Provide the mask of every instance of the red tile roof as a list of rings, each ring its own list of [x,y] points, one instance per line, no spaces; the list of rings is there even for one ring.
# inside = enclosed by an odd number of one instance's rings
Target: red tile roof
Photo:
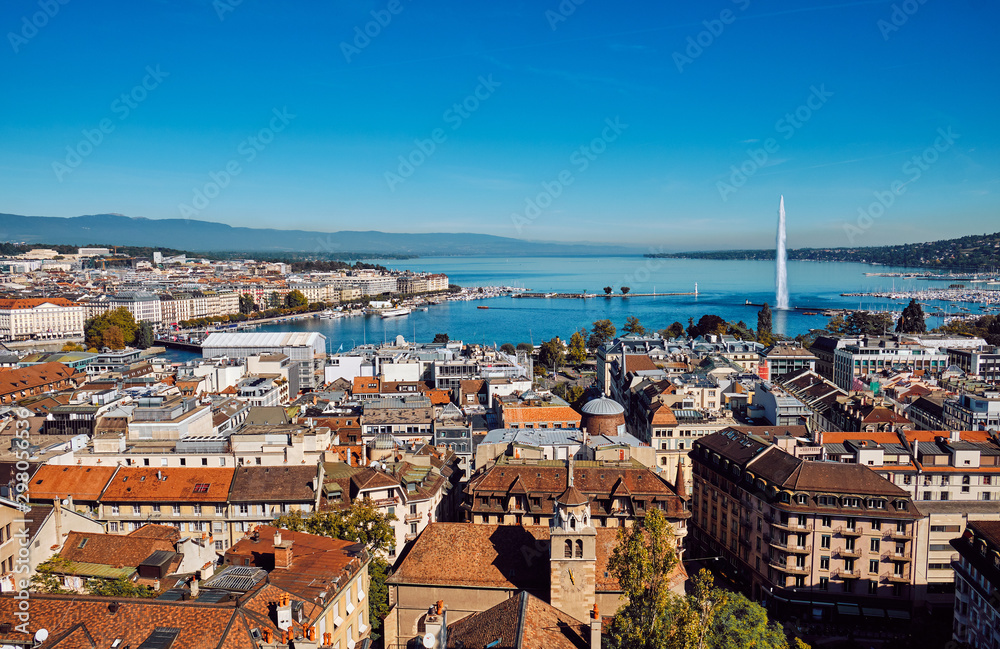
[[[146,537],[125,536],[113,534],[89,533],[71,531],[67,537],[60,554],[61,557],[70,561],[108,565],[115,567],[136,567],[154,552],[162,550],[171,552],[175,550],[174,543],[168,540]]]
[[[150,467],[122,467],[104,491],[101,500],[109,503],[122,502],[165,503],[190,502],[227,502],[235,472],[234,468],[167,468],[157,469]]]
[[[71,496],[75,501],[97,501],[116,471],[116,467],[95,467],[73,466],[44,465],[39,468],[30,481],[29,488],[30,499],[34,501],[41,500],[64,499]]]

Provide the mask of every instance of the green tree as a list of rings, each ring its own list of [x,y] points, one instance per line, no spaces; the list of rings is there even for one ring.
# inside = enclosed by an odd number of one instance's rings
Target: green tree
[[[136,331],[134,344],[139,349],[146,349],[154,345],[155,339],[153,325],[147,321],[141,321],[138,326]]]
[[[921,306],[914,298],[909,303],[904,309],[896,325],[896,332],[912,334],[919,333],[926,333],[926,324],[923,311]]]
[[[585,329],[572,333],[569,343],[568,355],[571,362],[577,365],[583,364],[587,357],[587,353],[584,336],[586,333]]]
[[[444,344],[450,341],[449,335],[446,333],[436,333],[432,343]]]
[[[758,313],[757,326],[757,337],[758,341],[764,344],[769,344],[772,337],[772,313],[768,303],[765,302],[763,306]]]
[[[530,354],[534,352],[534,348],[532,344],[523,342],[517,344],[516,349],[518,351],[524,351]]]
[[[566,354],[565,350],[566,345],[557,337],[545,342],[540,347],[538,357],[539,363],[549,367],[553,372],[564,363]]]
[[[83,345],[74,342],[70,342],[63,345],[61,349],[62,352],[83,352],[87,350]]]
[[[622,331],[629,334],[640,335],[644,335],[648,332],[641,324],[639,320],[636,316],[629,316],[622,328]]]
[[[865,311],[854,311],[849,313],[844,322],[843,333],[852,336],[878,336],[893,330],[894,324],[891,314],[887,313],[873,313]]]
[[[239,312],[246,315],[253,313],[258,309],[252,297],[242,293],[239,297]]]
[[[630,291],[630,287],[624,286],[622,286],[621,289],[620,289],[623,295],[627,295]]]
[[[728,325],[720,316],[709,314],[701,317],[696,325],[693,325],[693,334],[690,326],[688,330],[689,335],[694,337],[711,334],[724,334],[728,329]]]
[[[674,595],[670,590],[670,579],[678,561],[674,534],[664,515],[658,510],[650,510],[643,524],[620,530],[617,543],[609,562],[609,570],[621,586],[627,603],[617,611],[608,629],[609,646],[615,649],[740,649],[747,647],[762,649],[788,649],[788,642],[781,627],[769,621],[765,610],[742,595],[715,587],[711,574],[704,569],[694,578],[691,593],[685,596]]]
[[[602,288],[606,295],[610,295],[613,291],[613,287],[609,286]]]
[[[615,649],[663,649],[683,646],[673,642],[679,609],[678,600],[670,591],[670,579],[678,561],[674,534],[664,515],[657,509],[650,509],[643,524],[620,529],[617,542],[609,561],[609,570],[621,587],[626,603],[616,612],[608,630],[609,646]]]
[[[394,514],[383,514],[368,497],[360,501],[355,500],[349,510],[343,511],[314,512],[304,517],[301,512],[294,512],[277,517],[273,525],[293,531],[301,531],[316,535],[347,540],[364,544],[373,555],[369,566],[370,591],[369,604],[369,615],[373,639],[377,639],[382,629],[382,620],[389,611],[387,579],[391,572],[391,567],[383,556],[395,543],[395,535],[391,522],[398,520]]]
[[[517,351],[514,345],[510,343],[505,343],[500,346],[500,351],[504,352],[504,353],[513,355]]]
[[[73,591],[63,588],[61,576],[69,571],[70,561],[61,557],[58,553],[38,566],[35,573],[30,580],[31,591],[39,593],[65,594]]]
[[[138,585],[124,577],[120,577],[112,580],[102,579],[88,579],[85,583],[84,588],[88,594],[109,597],[132,598],[151,598],[158,594],[150,588]]]
[[[87,348],[98,348],[106,344],[104,340],[104,332],[111,327],[118,327],[121,338],[121,345],[112,349],[120,349],[133,342],[138,326],[131,312],[126,307],[119,307],[89,319],[84,323],[84,331]],[[115,334],[113,341],[117,342],[119,334]]]
[[[308,305],[308,300],[304,294],[298,289],[291,291],[284,297],[284,303],[287,308],[294,308],[306,306]]]
[[[664,337],[672,338],[676,338],[683,335],[685,333],[685,329],[683,325],[679,322],[675,322],[670,325],[664,332],[666,334]]]
[[[609,319],[603,319],[594,322],[587,345],[590,349],[596,349],[605,343],[614,339],[617,330]]]

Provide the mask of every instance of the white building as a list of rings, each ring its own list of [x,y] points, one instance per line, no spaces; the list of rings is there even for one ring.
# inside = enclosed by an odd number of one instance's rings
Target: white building
[[[326,362],[326,337],[316,332],[243,332],[239,333],[211,333],[202,344],[202,355],[206,358],[225,356],[231,358],[243,358],[263,354],[285,354],[297,368],[297,382],[290,376],[293,388],[297,385],[298,389],[312,389],[322,384]]]
[[[83,306],[63,298],[25,298],[21,299],[0,299],[0,338],[11,340],[34,338],[59,338],[82,337],[84,332],[85,310]]]

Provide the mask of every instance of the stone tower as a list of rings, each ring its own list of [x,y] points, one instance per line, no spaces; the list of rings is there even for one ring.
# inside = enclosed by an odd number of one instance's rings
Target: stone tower
[[[555,510],[550,525],[550,605],[582,621],[586,621],[596,602],[596,529],[591,525],[589,500],[573,486],[572,463],[569,472],[569,486],[556,500],[554,506]]]

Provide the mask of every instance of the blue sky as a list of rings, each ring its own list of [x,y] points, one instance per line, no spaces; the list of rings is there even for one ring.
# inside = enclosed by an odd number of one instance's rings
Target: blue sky
[[[0,129],[0,212],[57,217],[110,212],[150,218],[188,217],[254,227],[411,232],[468,231],[546,241],[608,241],[664,250],[771,246],[779,194],[787,201],[790,246],[877,245],[995,231],[1000,200],[1000,143],[997,27],[1000,9],[988,0],[877,2],[722,0],[693,3],[613,3],[600,0],[445,2],[417,0],[276,3],[263,0],[162,0],[135,2],[9,0],[0,9],[0,83],[5,91]]]

